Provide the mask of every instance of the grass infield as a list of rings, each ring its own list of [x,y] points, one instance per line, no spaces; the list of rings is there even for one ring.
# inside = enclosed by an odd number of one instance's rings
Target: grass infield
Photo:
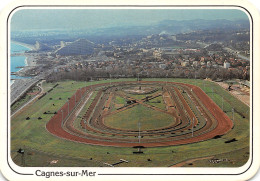
[[[65,140],[52,135],[46,130],[45,125],[59,108],[68,100],[78,88],[90,85],[90,82],[82,82],[68,81],[58,82],[59,85],[50,92],[30,106],[24,111],[11,118],[11,156],[16,164],[22,166],[21,159],[17,152],[19,148],[25,149],[25,166],[92,166],[105,166],[105,162],[111,164],[115,163],[122,159],[130,161],[116,166],[133,167],[167,167],[189,159],[219,155],[225,158],[225,154],[232,155],[234,161],[221,164],[210,164],[207,160],[199,162],[198,166],[205,167],[209,166],[222,167],[239,167],[245,164],[249,157],[249,144],[250,108],[244,104],[218,85],[212,82],[202,80],[184,79],[143,79],[145,80],[158,81],[179,82],[191,84],[198,86],[210,96],[215,103],[221,108],[222,104],[222,96],[224,103],[224,110],[228,116],[232,119],[232,108],[235,108],[235,115],[234,128],[225,135],[217,139],[211,139],[206,141],[185,145],[151,148],[143,148],[144,154],[135,156],[132,152],[137,150],[133,148],[124,148],[100,146],[95,146],[77,143]],[[137,123],[130,112],[128,116],[132,121],[126,126],[121,120],[108,122],[114,126],[137,129]],[[43,88],[45,92],[51,89],[56,83],[43,83]],[[154,118],[156,126],[162,126],[170,124],[172,120],[166,120],[159,123]],[[136,79],[117,79],[113,81],[133,81]],[[91,102],[91,99],[85,104],[83,111],[87,109]],[[96,84],[106,82],[110,80],[95,81],[91,84]],[[228,143],[224,142],[234,138],[238,141]],[[52,160],[60,160],[55,164],[48,164]],[[154,123],[146,125],[153,129]],[[117,102],[122,103],[122,99],[118,98]],[[135,114],[139,114],[138,110],[134,110]],[[159,103],[154,103],[157,107]],[[244,159],[239,160],[240,156]],[[95,96],[94,91],[92,98]],[[47,112],[50,114],[43,114]]]
[[[145,107],[142,105],[138,105],[134,107],[122,112],[108,116],[105,119],[105,124],[110,127],[119,129],[130,130],[138,130],[138,125],[139,119],[141,125],[140,125],[142,130],[156,129],[157,128],[165,127],[173,123],[174,119],[173,117],[167,114],[159,112],[155,110]]]

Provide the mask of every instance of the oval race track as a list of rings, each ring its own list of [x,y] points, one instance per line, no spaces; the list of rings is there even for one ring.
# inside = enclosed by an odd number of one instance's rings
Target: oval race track
[[[46,129],[52,134],[61,138],[72,141],[94,145],[112,146],[121,147],[132,147],[136,146],[153,147],[186,144],[207,140],[226,133],[233,127],[233,123],[227,115],[197,86],[181,83],[153,81],[134,81],[132,82],[121,82],[101,84],[97,84],[79,89],[69,100],[51,119],[46,125]],[[165,125],[156,127],[156,125],[149,125],[149,120],[143,124],[139,131],[138,127],[126,128],[121,128],[120,125],[114,126],[108,121],[115,116],[119,117],[118,123],[132,121],[125,113],[130,113],[139,106],[156,114],[163,114],[168,119],[162,120],[158,119],[158,121],[165,121]],[[92,101],[90,105],[81,120],[80,125],[81,129],[74,128],[74,122],[78,113],[86,101]],[[118,96],[127,102],[120,106],[115,103]],[[89,99],[95,90],[96,94],[93,100]],[[163,102],[155,102],[159,97]],[[163,105],[165,109],[156,105]],[[152,128],[145,128],[146,124]],[[138,120],[142,120],[142,117],[137,117]],[[171,120],[170,124],[167,123]]]

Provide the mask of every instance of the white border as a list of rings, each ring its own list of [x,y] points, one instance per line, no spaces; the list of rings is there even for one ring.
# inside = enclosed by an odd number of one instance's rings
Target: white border
[[[176,173],[180,174],[181,173],[185,174],[189,173],[190,174],[194,173],[201,172],[201,170],[206,170],[203,172],[207,173],[209,173],[209,171],[212,171],[217,170],[218,173],[227,173],[229,174],[234,172],[238,173],[238,169],[240,170],[240,168],[234,168],[229,169],[225,168],[211,168],[213,169],[205,168],[158,168],[138,168],[138,170],[135,168],[128,168],[128,166],[126,171],[126,168],[117,168],[116,172],[114,168],[101,168],[103,169],[96,167],[98,168],[96,168],[91,169],[96,171],[99,173],[107,173],[105,172],[112,173],[121,173],[119,172],[126,173],[128,172],[133,173],[173,173],[173,174]],[[16,171],[27,172],[31,173],[32,171],[32,169],[30,168],[23,168],[19,167],[14,164],[11,164],[12,166]],[[158,180],[158,176],[151,176],[153,177],[148,176],[137,176],[138,180],[139,179],[143,177],[143,179],[150,177],[149,178],[149,180]],[[160,179],[164,177],[166,179],[173,178],[179,180],[179,178],[182,178],[186,176],[170,176],[172,177],[166,176],[160,176]],[[223,178],[223,176],[213,176],[209,179],[214,180],[218,180]],[[78,170],[78,168],[72,168],[69,169],[65,167],[65,169],[63,168],[58,168],[54,170]],[[170,1],[172,2],[166,1],[160,1],[160,4],[170,4],[177,1]],[[112,180],[117,180],[118,178],[123,179],[118,176],[110,176],[109,178],[114,179]],[[191,178],[195,179],[196,178],[200,178],[200,176],[196,176],[192,175],[185,178]],[[139,1],[138,2],[134,1],[131,1],[131,4],[137,3],[138,4],[146,4]],[[158,3],[159,5],[158,1],[156,2],[152,1],[154,2],[147,2],[150,4],[154,4]],[[44,170],[52,170],[55,168],[44,168]],[[228,176],[231,178],[228,180],[234,180],[236,176],[232,177]],[[187,4],[187,1],[183,2],[176,2],[179,4],[183,4],[186,2]],[[134,179],[135,176],[126,176],[129,178]],[[249,12],[252,14],[253,18],[258,15],[253,15],[252,12],[253,10]],[[4,84],[5,81],[6,83],[6,79],[1,79],[4,82],[0,81]],[[101,176],[99,176],[95,179],[99,178],[101,179],[105,177]],[[255,130],[255,121],[254,123],[254,132],[254,133],[258,130]],[[244,180],[243,177],[243,175],[241,176],[240,174],[240,179]],[[52,177],[56,180],[60,179],[57,177]],[[232,4],[231,2],[235,3],[234,1],[229,1],[228,3]],[[64,180],[68,179],[64,177],[63,177],[63,178],[59,178]],[[254,61],[254,68],[256,65],[256,61]],[[254,33],[256,33],[255,30],[256,27],[254,27]],[[256,78],[256,77],[254,74],[254,82]],[[199,2],[205,3],[205,1],[201,1]],[[97,2],[95,2],[91,4],[97,4]],[[1,168],[2,171],[7,170]],[[24,1],[28,4],[29,1]],[[42,4],[46,4],[45,2],[40,3]],[[1,126],[1,128],[5,127],[7,126]],[[76,2],[78,3],[80,1],[75,1],[76,4]],[[21,1],[19,1],[20,4],[22,4]],[[210,4],[208,1],[206,4]],[[227,4],[227,2],[225,3],[221,3],[223,4]],[[1,94],[2,92],[2,86],[1,88]],[[256,114],[256,111],[254,111],[254,114]],[[37,168],[33,168],[35,171]],[[10,175],[9,169],[9,177],[10,179]],[[18,3],[18,1],[16,1],[17,5]],[[47,1],[47,4],[51,2],[49,2]],[[246,9],[251,9],[251,7]],[[255,44],[256,42],[254,39],[254,42]],[[31,178],[33,177],[29,176],[31,180]],[[237,4],[238,1],[236,1],[236,4]],[[5,66],[0,66],[3,67],[7,67]],[[249,178],[247,177],[249,176],[245,177],[244,178]],[[3,46],[0,47],[2,49]],[[2,76],[4,77],[6,78],[6,76]],[[256,102],[254,99],[254,103]],[[81,179],[85,179],[87,178],[83,178]],[[35,2],[34,0],[33,4]],[[65,3],[65,1],[62,2]],[[195,2],[198,3],[198,1]],[[242,3],[241,2],[241,1],[238,2]],[[3,23],[3,21],[0,22]],[[4,28],[6,26],[5,24]],[[255,40],[255,34],[254,37]],[[29,179],[28,177],[27,181]],[[33,181],[35,179],[34,177]],[[108,4],[110,3],[105,3]],[[114,4],[116,3],[111,3]],[[10,12],[10,7],[9,10]],[[108,8],[111,9],[113,8]],[[163,8],[158,8],[161,9]],[[219,8],[222,9],[224,8]],[[255,120],[255,115],[254,118]],[[0,119],[3,120],[5,119]],[[255,157],[254,160],[256,159]],[[252,177],[252,172],[251,175]],[[38,178],[40,177],[35,177]]]

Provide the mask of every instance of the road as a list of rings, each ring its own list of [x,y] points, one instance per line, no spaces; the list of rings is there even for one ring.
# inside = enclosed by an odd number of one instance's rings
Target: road
[[[12,113],[11,118],[13,116],[18,112],[28,105],[41,95],[43,92],[43,88],[40,86],[42,85],[38,86],[40,88],[40,92],[37,94],[39,95],[37,95],[26,103],[21,107],[19,109]],[[41,84],[43,82],[42,80]]]
[[[20,79],[15,80],[13,84],[12,83],[10,93],[11,95],[11,105],[16,101],[29,89],[38,82],[43,79],[44,79],[45,76],[49,74],[52,70],[50,70],[46,72],[32,78]]]
[[[228,51],[228,52],[236,55],[240,58],[245,60],[250,61],[250,58],[242,55],[236,52],[237,51],[230,49],[232,48],[225,47],[224,50]]]
[[[40,80],[36,78],[30,78],[28,79],[21,79],[15,80],[15,81],[11,86],[11,105],[16,101],[30,88]]]
[[[228,47],[224,47],[223,49],[230,53],[231,53],[242,59],[249,61],[250,61],[250,58],[240,54],[235,50],[232,49]],[[198,42],[196,43],[200,45],[204,47],[202,48],[206,48],[212,44],[215,44],[213,43],[208,44],[203,42],[202,42]]]

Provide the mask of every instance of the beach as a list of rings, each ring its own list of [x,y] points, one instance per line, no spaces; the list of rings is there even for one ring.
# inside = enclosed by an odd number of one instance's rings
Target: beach
[[[36,62],[34,58],[34,55],[27,53],[25,53],[25,51],[30,50],[32,50],[30,45],[18,42],[14,42],[12,41],[11,43],[10,70],[12,74],[10,78],[10,82],[11,86],[10,85],[11,91],[11,104],[12,104],[18,99],[31,87],[37,83],[40,79],[40,78],[36,76],[34,77],[24,77],[26,71],[36,66]]]
[[[12,43],[19,45],[20,45],[27,48],[31,50],[34,50],[35,49],[34,45],[32,45],[24,43],[11,40],[11,44]]]
[[[35,66],[36,66],[36,62],[33,56],[30,56],[26,55],[26,57],[24,61],[25,63],[23,68],[22,68],[18,71],[17,72],[17,76],[23,77],[25,72],[31,68]]]
[[[28,50],[32,50],[32,48],[33,46],[23,43],[19,42],[11,41],[11,48],[10,67],[12,75],[11,74],[11,79],[10,83],[13,84],[16,79],[22,79],[26,78],[22,76],[26,70],[27,71],[30,68],[34,66],[36,66],[36,62],[34,60],[33,56],[28,56],[30,55],[23,53]],[[18,53],[23,55],[20,56],[12,56],[13,53]]]

